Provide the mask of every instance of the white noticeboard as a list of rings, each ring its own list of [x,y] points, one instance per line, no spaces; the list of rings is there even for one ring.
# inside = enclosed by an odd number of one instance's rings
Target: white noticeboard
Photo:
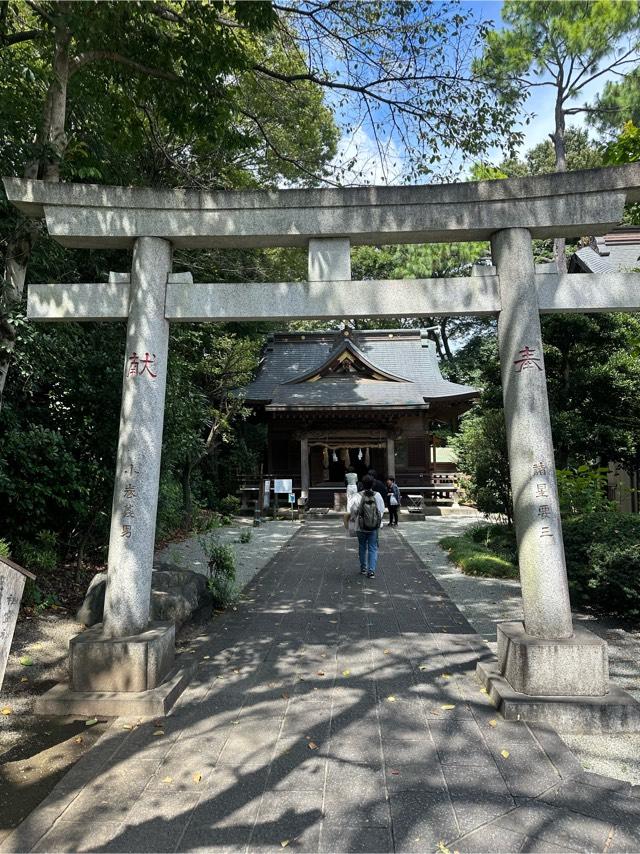
[[[277,494],[288,494],[292,492],[292,479],[276,479],[275,481],[274,492]]]
[[[16,623],[21,599],[26,578],[35,579],[35,575],[24,569],[7,558],[0,558],[0,689],[2,685],[10,648]]]

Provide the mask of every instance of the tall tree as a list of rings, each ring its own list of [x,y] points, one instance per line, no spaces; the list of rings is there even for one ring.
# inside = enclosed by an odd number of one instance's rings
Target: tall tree
[[[625,72],[637,63],[640,29],[640,7],[637,1],[596,0],[509,0],[502,6],[502,16],[508,28],[487,32],[484,55],[476,63],[476,72],[485,80],[493,81],[505,101],[511,104],[523,104],[535,88],[548,88],[553,91],[554,101],[553,129],[549,135],[554,147],[555,171],[567,171],[566,122],[568,117],[583,112],[591,113],[598,108],[575,103],[587,85],[611,72]],[[556,260],[560,271],[566,270],[565,243],[562,238],[555,241]]]
[[[624,124],[630,121],[636,126],[640,126],[640,69],[635,69],[618,81],[607,81],[601,93],[596,96],[587,116],[587,122],[605,137],[610,139],[620,131]]]
[[[136,172],[176,186],[243,186],[265,180],[314,183],[330,179],[326,169],[337,145],[330,123],[316,121],[327,109],[320,92],[326,91],[330,109],[342,114],[348,133],[369,135],[384,164],[404,146],[413,174],[426,174],[452,147],[478,154],[487,141],[518,140],[511,123],[512,104],[498,104],[492,86],[472,77],[468,61],[487,26],[455,4],[390,3],[323,0],[286,5],[274,2],[124,2],[76,3],[63,0],[0,0],[0,85],[7,116],[3,145],[12,147],[10,173],[56,181],[64,177],[102,181],[107,177],[95,153],[101,153],[115,175],[130,175],[129,182],[136,183],[135,157],[126,156],[116,165],[120,134],[136,142],[136,153],[146,147],[145,169]],[[22,295],[30,252],[38,230],[12,214],[4,223],[4,275],[0,335],[0,396],[3,389],[15,335],[10,312]],[[291,134],[291,112],[300,118]],[[344,165],[352,172],[357,156]],[[299,116],[302,102],[307,117]]]

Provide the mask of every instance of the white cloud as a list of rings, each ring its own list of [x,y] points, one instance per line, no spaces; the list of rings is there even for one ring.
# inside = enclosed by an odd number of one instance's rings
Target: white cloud
[[[401,154],[394,140],[377,141],[360,128],[351,134],[346,134],[342,136],[337,153],[332,162],[332,166],[342,185],[379,185],[400,183],[402,179],[403,167]]]

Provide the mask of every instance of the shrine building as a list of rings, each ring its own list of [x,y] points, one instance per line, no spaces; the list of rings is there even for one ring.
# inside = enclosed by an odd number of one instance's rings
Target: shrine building
[[[423,329],[366,330],[344,329],[336,331],[272,334],[267,341],[256,378],[243,391],[258,420],[267,424],[268,438],[263,470],[271,478],[292,478],[294,491],[308,500],[309,507],[331,506],[336,488],[343,489],[345,471],[351,464],[361,477],[371,467],[381,476],[394,476],[402,489],[427,496],[438,485],[452,481],[450,464],[438,463],[432,429],[443,424],[454,426],[479,392],[473,388],[444,380],[440,371],[434,343]]]

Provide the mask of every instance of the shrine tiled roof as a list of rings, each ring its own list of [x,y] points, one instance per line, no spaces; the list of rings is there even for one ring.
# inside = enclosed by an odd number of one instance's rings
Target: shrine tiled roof
[[[434,344],[421,330],[380,330],[361,332],[351,330],[344,332],[300,333],[277,333],[268,341],[256,379],[243,390],[248,402],[264,404],[267,409],[392,407],[427,409],[431,401],[455,402],[469,400],[479,394],[475,388],[447,381],[441,376]],[[345,355],[358,366],[351,371],[329,370],[333,358],[337,366]]]

